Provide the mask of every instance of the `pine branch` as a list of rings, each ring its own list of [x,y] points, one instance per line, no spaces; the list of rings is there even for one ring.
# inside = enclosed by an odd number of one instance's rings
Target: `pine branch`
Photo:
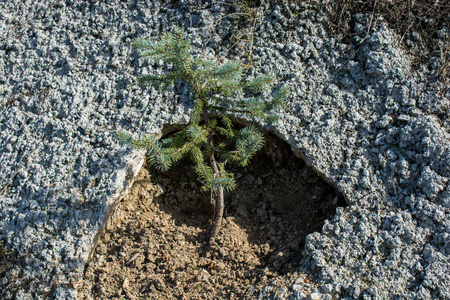
[[[147,150],[147,157],[150,164],[155,166],[158,170],[166,172],[171,166],[171,161],[169,157],[163,152],[161,143],[154,137],[150,135],[148,135],[141,140],[136,141],[132,144],[136,148],[143,148]]]
[[[211,188],[214,190],[218,190],[221,188],[222,188],[227,191],[230,191],[236,188],[236,184],[233,178],[229,177],[217,177],[219,178],[214,178],[210,183]]]
[[[163,148],[163,153],[169,158],[172,163],[176,162],[183,158],[183,156],[190,150],[188,144],[186,145],[180,149],[176,148]]]
[[[205,104],[204,101],[203,101],[197,97],[195,99],[196,101],[194,105],[194,107],[191,119],[191,123],[196,124],[197,124],[201,121],[203,109]]]
[[[263,135],[253,124],[238,130],[233,129],[230,114],[241,113],[258,120],[272,120],[278,117],[272,110],[281,107],[288,94],[287,88],[281,87],[268,99],[263,92],[274,84],[275,78],[272,74],[259,75],[249,81],[243,80],[243,67],[241,61],[229,61],[220,65],[214,60],[207,60],[192,56],[190,52],[191,45],[184,31],[177,28],[171,32],[167,32],[157,41],[138,39],[132,40],[132,47],[138,51],[141,57],[156,60],[162,60],[171,66],[170,70],[161,75],[149,74],[138,77],[139,84],[148,84],[159,89],[166,90],[180,80],[188,84],[192,93],[193,105],[191,119],[187,127],[171,136],[160,141],[150,135],[136,140],[124,132],[117,132],[117,138],[121,144],[127,144],[139,149],[146,149],[149,163],[162,171],[167,170],[184,156],[189,155],[195,166],[195,170],[204,190],[210,190],[212,195],[211,201],[217,204],[218,213],[213,233],[217,233],[223,213],[223,190],[229,191],[237,187],[233,175],[225,170],[226,161],[230,160],[242,166],[247,165],[256,152],[260,150],[264,143]],[[222,135],[227,141],[217,142],[216,134]],[[252,92],[252,97],[244,97],[244,91]],[[228,150],[231,143],[235,145],[235,151]]]
[[[253,125],[249,125],[241,130],[237,139],[236,144],[236,149],[231,156],[232,161],[233,160],[242,166],[246,166],[251,158],[255,155],[254,154],[262,148],[264,144],[264,138],[260,132],[255,129]]]
[[[167,138],[161,140],[163,147],[180,147],[186,142],[187,138],[186,128],[173,134],[171,137]]]
[[[131,45],[138,51],[141,57],[147,58],[151,58],[155,60],[163,59],[167,63],[174,63],[178,64],[182,61],[190,59],[190,55],[188,51],[190,48],[190,44],[183,30],[181,29],[175,29],[173,33],[171,32],[164,34],[159,42],[149,41],[151,40],[137,39],[133,40]]]
[[[214,77],[217,77],[218,80],[224,80],[228,82],[240,82],[242,77],[242,66],[241,62],[237,61],[230,61],[218,67],[216,71],[213,74]]]
[[[195,165],[195,170],[200,181],[202,182],[203,186],[203,190],[211,190],[212,188],[212,182],[214,178],[213,171],[211,167],[207,165],[202,161]]]
[[[281,86],[273,96],[272,101],[268,101],[265,109],[268,111],[269,111],[275,108],[281,107],[286,100],[287,96],[288,96],[289,92],[288,88],[285,86]]]
[[[170,72],[162,76],[148,75],[143,75],[138,78],[138,80],[139,84],[144,85],[149,84],[158,89],[164,91],[168,89],[169,87],[173,85],[176,80],[179,80],[180,76],[179,72]]]
[[[128,134],[122,131],[117,131],[116,133],[116,137],[118,140],[120,144],[126,144],[131,145],[133,139],[132,139],[131,135]]]
[[[263,74],[265,75],[260,75],[256,77],[252,80],[246,85],[246,89],[248,89],[256,93],[260,93],[264,90],[270,87],[274,82],[274,76],[270,74]]]
[[[230,140],[233,140],[235,136],[235,132],[231,129],[225,128],[219,126],[215,128],[218,133]]]
[[[202,143],[206,143],[207,139],[208,130],[204,128],[201,126],[196,125],[192,125],[188,127],[186,131],[188,139],[193,143],[196,144]]]
[[[221,118],[222,122],[226,127],[229,131],[233,127],[231,119],[227,116],[226,115],[222,115]]]

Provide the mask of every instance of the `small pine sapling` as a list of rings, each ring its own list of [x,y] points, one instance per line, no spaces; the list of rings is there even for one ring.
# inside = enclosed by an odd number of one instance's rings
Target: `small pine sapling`
[[[164,61],[173,67],[162,75],[143,75],[138,78],[140,84],[149,84],[159,89],[166,90],[180,80],[188,83],[192,92],[193,112],[188,125],[170,137],[159,140],[150,134],[135,140],[128,134],[122,131],[116,132],[119,141],[139,149],[145,149],[148,162],[161,171],[167,171],[175,162],[188,155],[192,160],[203,190],[210,191],[212,203],[215,207],[215,217],[210,239],[214,238],[219,232],[222,220],[224,207],[224,190],[229,191],[236,187],[234,175],[225,169],[226,163],[231,162],[243,166],[247,165],[254,154],[263,147],[264,135],[253,125],[249,125],[239,130],[233,128],[231,114],[239,113],[265,121],[278,119],[270,111],[281,106],[288,93],[285,87],[280,88],[268,99],[262,96],[263,92],[274,84],[275,79],[273,75],[260,75],[250,80],[243,80],[243,67],[240,61],[229,61],[223,64],[193,56],[189,52],[191,46],[184,31],[178,27],[172,32],[165,33],[159,41],[137,39],[132,42],[133,48],[137,49],[141,57]],[[244,92],[250,93],[250,97],[243,97]],[[219,134],[223,139],[214,138]]]

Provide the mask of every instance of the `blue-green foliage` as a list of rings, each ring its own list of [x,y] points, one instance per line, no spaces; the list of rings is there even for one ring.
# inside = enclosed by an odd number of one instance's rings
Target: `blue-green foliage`
[[[273,108],[281,107],[288,93],[285,87],[279,88],[269,100],[260,94],[272,87],[275,81],[275,76],[268,74],[260,75],[250,80],[243,80],[243,64],[238,61],[229,61],[223,64],[193,56],[189,53],[191,46],[185,33],[181,28],[165,34],[158,41],[139,39],[134,40],[132,45],[142,57],[157,60],[161,60],[171,65],[170,70],[161,75],[143,75],[138,78],[140,84],[149,84],[161,90],[166,90],[179,80],[189,83],[193,95],[194,109],[190,122],[186,128],[165,139],[159,140],[149,135],[136,140],[124,132],[118,132],[117,137],[123,143],[129,144],[136,148],[147,150],[148,162],[161,171],[166,171],[177,161],[186,156],[190,157],[194,164],[199,179],[203,184],[203,189],[207,190],[216,191],[220,189],[231,190],[235,188],[234,175],[225,171],[225,164],[230,161],[243,166],[247,165],[256,152],[262,148],[264,143],[264,136],[255,126],[250,125],[238,130],[234,129],[230,115],[234,113],[241,113],[262,120],[272,120],[278,117],[272,113]],[[223,136],[229,143],[217,142],[216,134]],[[249,97],[243,97],[245,92],[251,93]],[[230,142],[234,145],[234,149],[230,148]]]

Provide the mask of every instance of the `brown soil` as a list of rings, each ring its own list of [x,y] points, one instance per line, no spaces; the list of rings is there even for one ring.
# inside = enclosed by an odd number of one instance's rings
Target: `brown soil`
[[[288,146],[271,136],[262,154],[255,157],[251,166],[232,170],[236,176],[238,185],[236,190],[226,195],[225,216],[219,236],[211,245],[207,245],[209,231],[214,212],[207,193],[200,191],[196,176],[188,162],[183,162],[167,173],[150,176],[146,169],[142,169],[129,194],[121,200],[112,223],[98,243],[92,259],[86,268],[84,282],[80,288],[80,299],[249,299],[261,296],[266,297],[277,292],[287,296],[293,291],[279,289],[296,283],[296,289],[309,295],[317,286],[312,275],[303,274],[298,266],[306,235],[321,228],[323,221],[333,215],[337,206],[345,204],[342,197],[292,154]],[[160,194],[161,189],[165,192],[153,201],[153,194]]]

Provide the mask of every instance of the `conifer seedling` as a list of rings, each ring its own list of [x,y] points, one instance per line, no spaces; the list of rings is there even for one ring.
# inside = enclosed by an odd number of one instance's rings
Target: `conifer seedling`
[[[269,74],[259,75],[250,80],[243,80],[243,64],[239,61],[229,61],[222,64],[195,56],[190,53],[191,46],[186,34],[182,29],[177,28],[161,36],[159,41],[136,39],[132,42],[132,47],[138,51],[141,57],[164,61],[171,68],[162,75],[143,75],[138,78],[140,84],[149,84],[159,89],[166,90],[180,80],[188,83],[192,94],[193,110],[190,120],[186,127],[169,137],[159,140],[154,136],[148,135],[136,140],[123,131],[118,131],[117,136],[120,142],[130,145],[138,149],[145,149],[148,163],[161,171],[166,171],[182,158],[188,156],[192,161],[203,190],[210,191],[211,201],[215,208],[214,224],[210,236],[210,240],[218,234],[222,221],[224,206],[224,190],[231,191],[236,187],[234,175],[226,170],[227,163],[234,163],[240,166],[246,166],[257,151],[263,147],[264,137],[255,125],[249,125],[241,129],[234,129],[231,118],[236,114],[242,114],[263,121],[276,120],[277,116],[272,113],[274,109],[281,106],[288,93],[287,88],[282,87],[271,93],[271,97],[263,96],[264,92],[275,84],[275,77]]]

